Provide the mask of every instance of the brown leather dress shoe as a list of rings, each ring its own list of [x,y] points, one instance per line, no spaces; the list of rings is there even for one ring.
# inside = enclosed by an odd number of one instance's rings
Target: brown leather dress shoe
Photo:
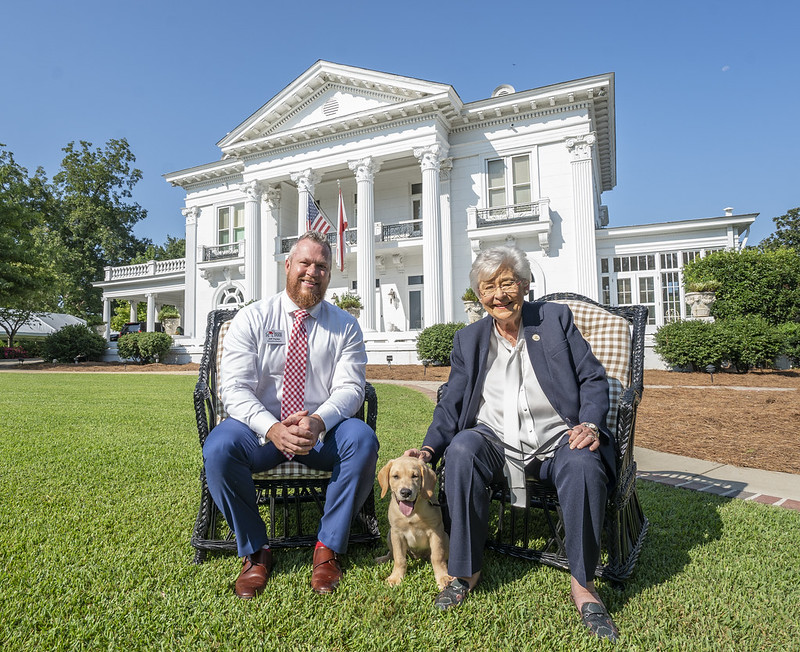
[[[242,569],[235,583],[235,595],[242,599],[250,599],[262,592],[266,585],[267,580],[272,570],[272,553],[271,549],[264,550],[263,548],[258,551],[244,558]]]
[[[323,546],[321,546],[315,549],[313,556],[313,569],[311,581],[311,586],[314,591],[319,594],[328,594],[333,592],[337,588],[342,575],[342,570],[338,555],[332,550]]]

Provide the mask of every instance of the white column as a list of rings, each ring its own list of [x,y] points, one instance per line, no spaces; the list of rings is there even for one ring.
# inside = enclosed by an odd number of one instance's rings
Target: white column
[[[262,238],[262,245],[261,250],[263,258],[262,285],[261,298],[272,296],[279,291],[279,267],[276,260],[276,255],[280,250],[280,236],[279,230],[280,216],[280,199],[281,195],[280,186],[276,185],[269,185],[262,196],[264,203]]]
[[[442,288],[441,260],[442,250],[439,179],[441,161],[446,155],[446,149],[437,144],[429,146],[414,149],[414,155],[420,162],[422,172],[423,254],[423,271],[425,288],[424,295],[424,312],[423,321],[425,327],[442,322],[444,318]]]
[[[254,180],[246,183],[240,184],[239,189],[246,195],[245,206],[245,250],[244,259],[245,263],[244,294],[245,302],[261,299],[261,263],[262,259],[260,225],[260,207],[262,188],[258,181]]]
[[[149,293],[146,295],[147,299],[147,316],[146,320],[148,332],[153,332],[155,328],[156,314],[155,306],[156,294],[152,293]]]
[[[454,295],[452,261],[452,231],[450,205],[450,172],[452,168],[452,159],[446,158],[441,161],[440,168],[440,189],[441,197],[440,202],[441,224],[441,260],[443,315],[443,320],[448,323],[454,321]]]
[[[196,291],[197,283],[197,221],[200,211],[199,207],[188,207],[181,210],[185,220],[185,276],[183,321],[184,335],[194,337],[197,331],[196,323],[200,320],[205,319],[205,314],[197,315]]]
[[[577,292],[595,300],[599,299],[595,225],[596,219],[593,167],[593,154],[597,138],[593,132],[580,137],[570,138],[564,141],[571,158],[574,214],[574,262],[577,273]]]
[[[300,172],[292,173],[290,176],[291,180],[296,184],[298,192],[298,222],[297,233],[298,237],[307,231],[307,216],[309,193],[313,196],[315,185],[321,181],[321,174],[310,169],[307,169]]]
[[[381,165],[370,156],[359,160],[349,161],[348,165],[355,173],[357,184],[357,280],[358,291],[363,307],[359,321],[363,331],[376,331],[375,273],[374,248],[374,224],[375,220],[374,201],[374,177]]]
[[[130,300],[129,322],[138,322],[138,311],[137,309],[138,305],[138,301],[135,297]]]
[[[107,297],[103,296],[103,319],[105,323],[105,331],[104,336],[106,341],[110,341],[110,334],[111,328],[110,324],[111,316],[111,312],[110,301]]]

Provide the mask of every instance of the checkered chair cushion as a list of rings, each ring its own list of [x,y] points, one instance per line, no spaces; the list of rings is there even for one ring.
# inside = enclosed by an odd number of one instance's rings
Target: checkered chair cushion
[[[289,460],[270,470],[253,474],[254,480],[291,479],[328,479],[332,476],[330,472],[311,469],[299,462],[293,460]],[[215,377],[218,383],[220,378],[221,364],[224,346],[224,338],[228,331],[231,321],[222,323],[219,330],[215,369]],[[212,394],[216,424],[228,417],[218,391]]]
[[[605,368],[609,384],[609,395],[610,407],[607,419],[607,428],[616,436],[619,399],[623,392],[631,383],[630,361],[631,357],[631,328],[629,322],[623,317],[610,313],[602,307],[581,301],[571,300],[557,300],[557,302],[570,306],[576,326],[583,336],[589,343],[594,354]]]

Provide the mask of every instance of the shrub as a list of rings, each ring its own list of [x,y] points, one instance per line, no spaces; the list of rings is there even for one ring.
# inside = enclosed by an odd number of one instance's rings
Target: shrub
[[[654,351],[672,366],[692,368],[696,370],[705,370],[706,366],[712,364],[719,367],[724,359],[729,355],[726,345],[714,323],[696,320],[669,322],[656,331]]]
[[[106,347],[106,340],[93,329],[80,324],[66,326],[60,330],[50,335],[46,338],[42,347],[42,356],[46,361],[55,360],[62,362],[72,362],[77,358],[85,358],[89,360],[100,360]]]
[[[800,320],[800,255],[792,250],[782,249],[762,252],[752,249],[745,249],[739,252],[731,251],[718,251],[688,263],[682,268],[686,286],[696,283],[704,283],[714,280],[718,282],[715,302],[711,307],[711,314],[719,320],[733,318],[748,314],[760,315],[773,324]]]
[[[121,358],[134,360],[142,364],[150,363],[162,360],[168,352],[172,344],[172,337],[166,333],[150,332],[138,332],[124,335],[118,339],[118,353]]]
[[[416,349],[420,360],[442,365],[449,364],[455,332],[467,325],[461,322],[455,323],[451,322],[433,325],[425,329],[418,335]]]
[[[787,356],[794,367],[800,367],[800,323],[790,322],[777,326],[783,338],[783,353]]]
[[[784,338],[781,332],[762,317],[755,315],[745,315],[743,316],[719,321],[715,323],[715,327],[728,346],[728,360],[739,373],[746,373],[750,367],[772,367],[776,358],[782,351],[784,344]]]
[[[341,297],[334,295],[334,304],[338,307],[344,310],[351,309],[360,309],[363,307],[360,298],[357,294],[346,292]]]
[[[4,359],[18,359],[30,357],[29,356],[28,352],[23,348],[19,346],[11,347],[7,347],[5,346],[0,349],[0,356]]]
[[[164,319],[180,318],[180,314],[176,307],[168,304],[163,306],[159,311],[157,317],[158,321],[163,322]]]
[[[461,298],[462,301],[471,301],[478,302],[479,300],[478,296],[472,288],[468,287],[464,292]]]

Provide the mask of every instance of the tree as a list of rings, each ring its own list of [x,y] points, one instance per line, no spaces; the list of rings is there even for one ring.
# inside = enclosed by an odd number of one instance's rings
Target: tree
[[[27,170],[17,164],[11,152],[0,148],[0,306],[11,307],[13,303],[39,288],[46,280],[43,267],[38,263],[34,245],[33,232],[42,220],[41,208],[45,200],[46,184],[43,170],[39,169],[33,177],[29,177]]]
[[[781,248],[766,252],[749,248],[739,252],[729,251],[719,251],[686,264],[683,269],[686,284],[704,281],[717,281],[719,285],[716,294],[716,301],[711,307],[711,314],[718,319],[732,318],[750,314],[763,316],[770,324],[779,324],[792,321],[800,321],[800,256],[791,249]]]
[[[0,148],[0,325],[6,333],[8,346],[12,346],[16,334],[24,323],[42,309],[42,291],[52,283],[52,277],[37,251],[34,234],[42,224],[44,207],[48,204],[49,196],[45,176],[41,167],[31,178],[25,168],[17,164],[11,152]]]
[[[57,304],[58,310],[83,316],[90,321],[98,321],[101,313],[101,290],[93,287],[92,282],[102,277],[103,267],[127,264],[132,258],[144,250],[144,243],[133,235],[132,227],[147,216],[146,210],[131,200],[133,188],[142,177],[141,171],[133,166],[135,159],[126,140],[110,139],[103,148],[92,149],[92,143],[81,141],[79,147],[72,142],[63,149],[65,156],[54,179],[54,193],[59,203],[47,217],[47,229],[42,242],[58,274],[58,281],[53,290],[51,304]]]
[[[167,239],[164,245],[156,245],[145,239],[146,247],[144,251],[131,259],[130,264],[144,263],[152,260],[159,261],[185,258],[185,238],[179,238],[167,235]]]
[[[759,246],[763,249],[768,250],[774,250],[781,247],[793,248],[796,252],[800,253],[800,207],[790,209],[786,214],[781,216],[772,218],[777,228],[775,232],[767,238],[762,241]]]

